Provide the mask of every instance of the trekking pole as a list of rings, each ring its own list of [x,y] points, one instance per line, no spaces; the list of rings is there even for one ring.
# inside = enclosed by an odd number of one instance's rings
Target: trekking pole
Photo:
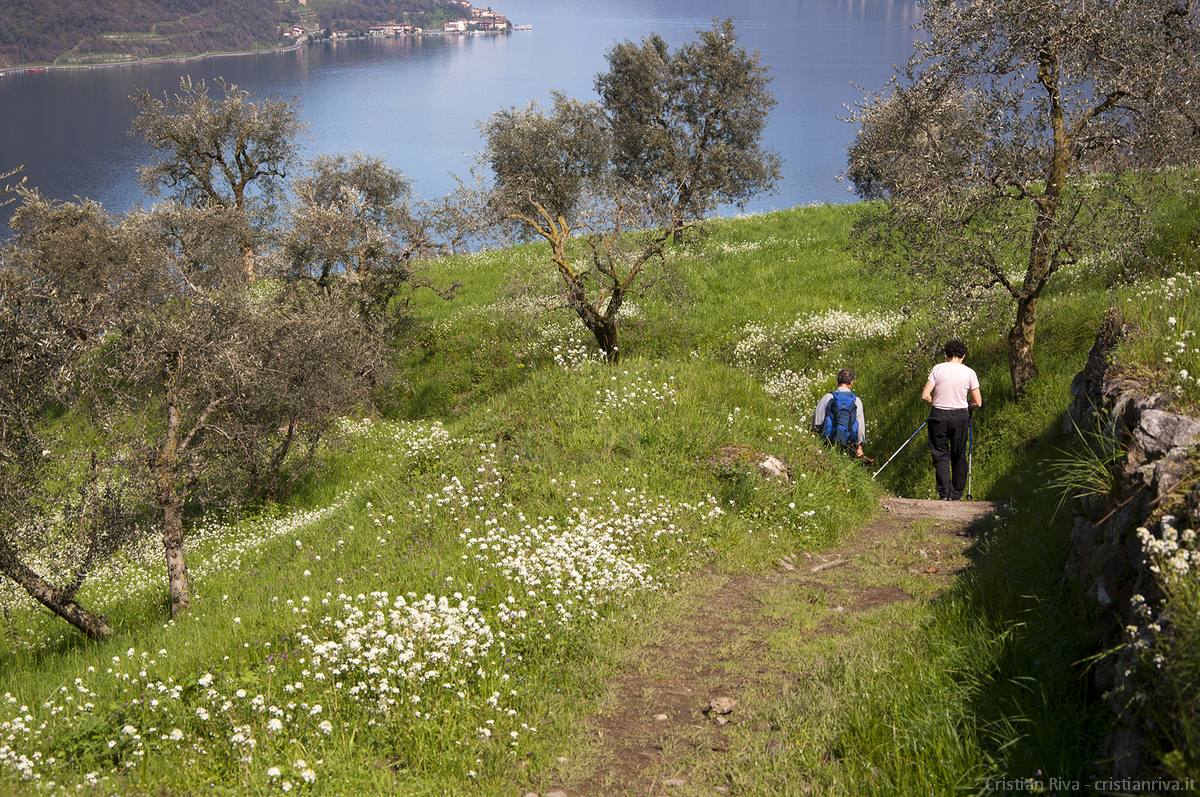
[[[927,420],[922,423],[897,450],[872,476],[874,480],[887,466],[893,460],[898,456],[901,452],[920,432],[927,425]]]
[[[969,416],[968,433],[968,473],[967,496],[967,500],[973,500],[972,491],[973,450],[973,409]]]

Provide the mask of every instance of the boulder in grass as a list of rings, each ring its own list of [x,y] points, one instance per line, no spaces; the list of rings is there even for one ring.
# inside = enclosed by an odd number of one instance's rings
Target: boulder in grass
[[[791,469],[783,460],[773,455],[758,451],[749,445],[724,445],[716,451],[710,461],[712,466],[720,470],[726,470],[740,466],[754,468],[762,477],[787,484],[792,484],[794,479]]]
[[[726,696],[719,696],[711,699],[704,713],[710,716],[722,716],[731,714],[737,704],[737,700]]]

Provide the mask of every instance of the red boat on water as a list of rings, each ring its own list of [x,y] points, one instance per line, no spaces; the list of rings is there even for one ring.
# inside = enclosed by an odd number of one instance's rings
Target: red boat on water
[[[47,71],[45,67],[33,67],[26,70],[29,74],[41,74]]]

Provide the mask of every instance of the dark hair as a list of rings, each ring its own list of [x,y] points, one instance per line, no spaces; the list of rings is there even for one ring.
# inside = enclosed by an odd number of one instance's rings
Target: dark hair
[[[958,339],[951,339],[945,344],[944,349],[945,355],[949,358],[965,358],[968,350],[966,344],[962,341]]]
[[[852,369],[846,368],[838,370],[837,377],[837,385],[849,385],[854,382],[857,376],[856,372]]]

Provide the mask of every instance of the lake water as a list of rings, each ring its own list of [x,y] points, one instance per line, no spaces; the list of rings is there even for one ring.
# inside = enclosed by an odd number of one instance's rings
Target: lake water
[[[779,101],[766,131],[767,143],[784,157],[784,178],[776,193],[753,202],[754,211],[851,198],[837,179],[853,129],[836,118],[858,94],[851,83],[876,88],[911,52],[917,8],[912,0],[490,0],[518,24],[531,23],[535,30],[500,36],[451,36],[338,42],[306,47],[293,52],[211,59],[181,64],[134,65],[83,71],[57,71],[0,78],[0,169],[23,163],[31,183],[55,198],[81,196],[99,199],[112,210],[123,211],[146,199],[136,179],[136,168],[149,157],[144,144],[126,134],[133,114],[127,97],[139,86],[158,93],[174,88],[183,74],[210,79],[221,76],[257,94],[296,98],[307,126],[302,146],[304,153],[361,151],[381,157],[409,176],[419,197],[434,197],[452,188],[452,174],[465,172],[480,144],[475,124],[498,109],[546,99],[554,88],[578,97],[592,97],[592,77],[604,67],[604,52],[616,42],[657,32],[675,46],[719,16],[733,16],[743,46],[760,51],[774,78],[772,88]]]

